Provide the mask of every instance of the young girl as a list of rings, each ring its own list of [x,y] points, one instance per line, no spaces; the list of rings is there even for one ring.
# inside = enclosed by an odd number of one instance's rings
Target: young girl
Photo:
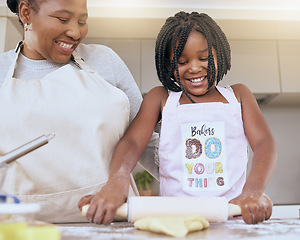
[[[158,76],[164,87],[157,87],[151,90],[145,97],[139,112],[124,136],[116,147],[111,164],[109,181],[99,193],[93,196],[88,196],[82,199],[79,206],[91,203],[87,215],[90,221],[107,224],[112,221],[117,207],[126,201],[129,183],[129,175],[148,142],[156,124],[161,118],[162,122],[159,149],[160,169],[160,196],[185,196],[216,197],[225,196],[230,202],[241,206],[243,219],[247,223],[258,223],[270,218],[272,211],[272,203],[264,193],[265,188],[273,170],[277,155],[274,139],[253,95],[247,87],[241,84],[237,84],[225,88],[216,86],[230,68],[230,47],[225,35],[213,19],[206,14],[178,12],[174,17],[168,18],[157,37],[155,58]],[[252,168],[246,181],[247,153],[247,140],[253,151]]]

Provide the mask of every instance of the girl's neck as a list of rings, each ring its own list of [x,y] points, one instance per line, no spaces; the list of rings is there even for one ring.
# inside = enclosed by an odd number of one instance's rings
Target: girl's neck
[[[188,93],[189,95],[195,103],[215,102],[219,102],[228,103],[226,99],[223,96],[217,89],[216,86],[212,86],[205,94],[198,96],[190,95],[192,94]],[[191,102],[189,98],[187,97],[185,93],[182,93],[180,100],[179,99],[180,104],[191,104]]]

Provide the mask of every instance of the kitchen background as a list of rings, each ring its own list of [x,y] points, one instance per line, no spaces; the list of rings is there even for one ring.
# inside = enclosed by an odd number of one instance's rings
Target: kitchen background
[[[206,12],[217,21],[229,39],[232,50],[232,71],[220,82],[224,85],[240,82],[246,84],[252,91],[256,97],[262,111],[270,126],[276,140],[279,155],[275,171],[266,191],[275,204],[300,204],[300,82],[300,0],[287,0],[283,1],[273,0],[189,0],[185,1],[179,0],[88,0],[89,16],[89,32],[84,43],[97,43],[109,46],[117,52],[127,65],[132,73],[142,93],[146,93],[153,87],[160,84],[157,78],[154,63],[154,51],[155,39],[166,18],[172,15],[180,10]],[[15,48],[18,41],[22,39],[23,31],[17,19],[6,7],[6,0],[0,0],[0,53]]]

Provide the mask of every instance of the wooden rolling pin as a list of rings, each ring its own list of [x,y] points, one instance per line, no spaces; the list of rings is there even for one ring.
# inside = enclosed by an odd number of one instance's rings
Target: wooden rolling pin
[[[125,203],[118,208],[116,214],[117,218],[122,219],[126,219],[130,222],[134,223],[135,221],[148,216],[184,215],[184,216],[196,214],[206,218],[210,222],[225,222],[229,216],[236,216],[241,215],[241,210],[239,206],[232,204],[228,203],[225,197],[202,198],[196,197],[129,197],[127,203]],[[86,216],[89,205],[82,206],[82,215]]]

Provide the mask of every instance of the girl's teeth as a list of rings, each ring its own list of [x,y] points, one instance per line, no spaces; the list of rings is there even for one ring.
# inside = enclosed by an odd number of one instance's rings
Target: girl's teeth
[[[203,81],[205,77],[200,77],[202,78],[194,79],[189,80],[193,83],[197,83],[202,81],[202,79]]]

